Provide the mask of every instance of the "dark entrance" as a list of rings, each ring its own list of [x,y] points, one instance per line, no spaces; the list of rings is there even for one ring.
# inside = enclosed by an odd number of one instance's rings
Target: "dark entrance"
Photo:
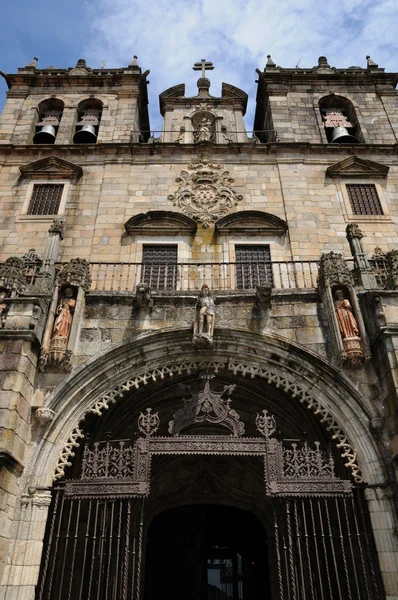
[[[182,507],[163,512],[153,521],[148,533],[148,547],[146,557],[145,600],[229,600],[253,600],[270,598],[269,591],[268,563],[265,531],[259,520],[249,512],[232,507],[216,505],[195,505]]]

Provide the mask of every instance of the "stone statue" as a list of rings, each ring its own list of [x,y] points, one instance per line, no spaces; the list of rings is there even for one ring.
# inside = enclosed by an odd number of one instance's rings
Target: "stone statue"
[[[9,295],[6,289],[0,289],[0,328],[4,327],[6,315],[8,309],[8,305],[4,302],[5,298]]]
[[[215,303],[214,298],[207,284],[203,284],[197,300],[194,324],[194,333],[193,338],[195,342],[201,339],[211,343],[213,338],[215,319]]]
[[[352,307],[348,299],[345,298],[344,293],[342,289],[337,289],[335,293],[335,299],[334,303],[338,326],[342,337],[344,350],[349,360],[354,364],[363,356],[361,345],[361,339],[358,324],[353,313]]]
[[[149,309],[150,311],[153,307],[153,300],[151,297],[151,290],[147,283],[139,283],[136,287],[136,295],[134,299],[134,307],[138,310]]]
[[[74,310],[76,302],[74,298],[73,299],[74,292],[72,287],[67,287],[64,291],[64,295],[59,304],[57,310],[58,315],[55,321],[53,331],[53,338],[60,337],[68,339],[70,334]]]
[[[197,137],[197,141],[211,141],[212,136],[212,132],[211,121],[208,119],[204,118],[199,122],[198,126]]]

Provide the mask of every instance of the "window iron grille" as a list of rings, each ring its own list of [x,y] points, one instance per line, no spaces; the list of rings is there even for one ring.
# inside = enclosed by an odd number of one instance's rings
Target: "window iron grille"
[[[60,204],[63,190],[63,184],[34,184],[33,191],[30,201],[27,213],[29,215],[53,215],[58,214]]]
[[[143,282],[148,284],[152,289],[175,290],[177,286],[177,253],[178,255],[177,245],[143,245]]]
[[[347,184],[346,187],[354,215],[383,215],[383,212],[380,200],[377,193],[376,186],[373,184]]]
[[[269,245],[235,245],[236,263],[236,285],[237,289],[254,289],[258,286],[261,286],[268,282],[274,285],[273,279],[270,250]]]

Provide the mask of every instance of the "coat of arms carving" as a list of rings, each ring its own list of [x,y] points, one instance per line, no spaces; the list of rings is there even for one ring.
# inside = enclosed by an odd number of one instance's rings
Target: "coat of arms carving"
[[[176,180],[179,184],[179,188],[175,194],[169,195],[168,199],[184,213],[202,224],[203,228],[208,228],[212,222],[216,221],[225,214],[234,206],[244,199],[242,195],[238,195],[231,186],[235,180],[229,176],[229,171],[221,171],[221,165],[202,161],[196,164],[191,164],[187,167],[191,172],[183,170]]]

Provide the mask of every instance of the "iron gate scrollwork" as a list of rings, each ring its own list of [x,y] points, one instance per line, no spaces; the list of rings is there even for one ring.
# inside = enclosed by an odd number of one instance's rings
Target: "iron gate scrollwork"
[[[129,440],[97,442],[84,447],[80,478],[63,482],[56,487],[49,519],[36,600],[49,600],[56,597],[62,600],[141,600],[141,578],[145,500],[150,494],[152,456],[160,455],[213,455],[259,457],[264,463],[264,495],[273,514],[273,549],[277,571],[279,600],[382,600],[384,595],[362,489],[337,476],[332,451],[322,449],[319,442],[278,440],[275,436],[277,428],[274,416],[264,411],[255,419],[259,437],[243,437],[244,428],[231,428],[231,409],[224,410],[226,430],[233,435],[180,435],[187,422],[203,421],[199,406],[197,413],[192,412],[191,399],[186,404],[187,416],[178,411],[173,417],[180,420],[177,427],[171,422],[169,429],[174,435],[156,436],[160,423],[158,414],[149,409],[139,417],[138,428],[142,435],[133,443]],[[215,403],[225,401],[208,387],[207,392],[212,396],[204,408],[221,414]],[[234,419],[239,423],[239,416],[233,412]]]

